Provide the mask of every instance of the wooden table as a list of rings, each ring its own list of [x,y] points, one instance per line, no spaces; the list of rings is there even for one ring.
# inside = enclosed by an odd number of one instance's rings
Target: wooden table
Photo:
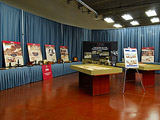
[[[73,69],[79,71],[79,86],[81,87],[85,87],[89,88],[90,92],[91,92],[92,96],[105,94],[108,93],[109,93],[109,75],[113,74],[117,74],[122,73],[122,68],[120,68],[109,66],[93,64],[83,64],[81,65],[71,65],[71,69]]]
[[[142,81],[144,86],[151,86],[155,85],[155,72],[156,70],[160,70],[160,65],[148,64],[144,64],[140,63],[139,66],[138,71],[139,69],[139,73],[140,73],[142,77]],[[127,79],[130,79],[135,80],[135,74],[136,70],[134,69],[131,69],[127,70]],[[117,63],[116,66],[121,67],[125,67],[125,63]]]

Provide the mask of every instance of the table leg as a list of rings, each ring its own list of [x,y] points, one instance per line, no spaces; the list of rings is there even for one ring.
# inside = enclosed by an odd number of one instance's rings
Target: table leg
[[[91,92],[92,96],[105,94],[108,93],[109,93],[109,75],[95,76],[88,75],[83,73],[79,72],[79,87],[84,87],[82,88],[86,87],[84,88],[89,88],[90,92]]]
[[[143,85],[146,86],[154,86],[155,84],[155,71],[139,71],[142,73],[142,77]]]

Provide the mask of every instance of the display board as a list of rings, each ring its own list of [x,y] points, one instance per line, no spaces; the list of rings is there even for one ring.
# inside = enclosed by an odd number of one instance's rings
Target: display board
[[[33,61],[39,62],[37,61],[42,61],[42,55],[41,51],[40,44],[28,43],[27,42],[28,50],[29,58],[30,62],[35,62]]]
[[[5,66],[8,67],[10,63],[11,66],[16,66],[16,64],[24,65],[23,60],[22,51],[21,47],[21,43],[19,42],[7,41],[3,41],[3,46],[4,54],[5,62]]]
[[[61,59],[65,62],[69,61],[68,51],[68,47],[66,46],[60,46],[60,49]]]
[[[154,63],[154,47],[143,47],[142,49],[142,53],[141,62]]]
[[[56,57],[55,46],[53,45],[47,45],[46,43],[45,47],[46,53],[47,61],[56,62],[57,61]]]
[[[118,53],[118,47],[117,42],[98,42],[88,41],[84,41],[83,44],[83,59],[90,60],[92,61],[92,63],[96,61],[97,63],[102,64],[108,64],[109,62],[113,62],[112,63],[117,61]]]
[[[124,48],[124,54],[125,64],[125,68],[138,68],[139,67],[138,63],[137,50],[136,48]]]

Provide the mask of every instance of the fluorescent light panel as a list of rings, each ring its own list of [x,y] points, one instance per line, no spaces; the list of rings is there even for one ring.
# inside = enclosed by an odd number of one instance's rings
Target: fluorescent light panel
[[[134,18],[129,14],[125,14],[121,16],[123,19],[128,20],[132,20]]]
[[[155,10],[149,10],[144,13],[148,16],[148,17],[157,16],[157,14]]]
[[[114,24],[113,26],[117,28],[119,28],[123,26],[119,24],[118,24]]]
[[[129,23],[134,26],[139,25],[139,22],[137,21],[133,21]]]
[[[155,17],[149,20],[153,23],[155,23],[160,22],[159,18],[157,17]]]
[[[114,23],[114,20],[112,18],[106,17],[104,20],[108,23]]]

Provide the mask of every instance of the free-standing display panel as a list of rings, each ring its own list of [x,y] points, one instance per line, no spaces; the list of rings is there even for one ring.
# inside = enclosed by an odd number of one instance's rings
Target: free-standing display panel
[[[24,65],[23,60],[22,51],[21,47],[21,43],[19,42],[7,41],[3,41],[3,46],[4,54],[5,62],[5,66],[8,67],[10,63],[11,65],[12,66],[16,66],[16,64]]]
[[[30,62],[35,62],[33,61],[39,62],[37,61],[42,61],[42,55],[41,51],[40,44],[28,43],[27,42],[28,50],[29,58]]]
[[[84,41],[83,44],[83,59],[87,60],[91,60],[93,63],[94,61],[101,64],[108,64],[110,60],[113,63],[117,61],[118,53],[118,46],[117,42],[105,42],[93,41],[95,42],[91,41]]]
[[[68,47],[66,46],[60,46],[60,49],[61,59],[65,62],[69,61],[68,51]]]
[[[55,46],[53,45],[47,45],[46,43],[45,47],[46,53],[47,62],[48,61],[56,62],[57,61],[56,57]]]

